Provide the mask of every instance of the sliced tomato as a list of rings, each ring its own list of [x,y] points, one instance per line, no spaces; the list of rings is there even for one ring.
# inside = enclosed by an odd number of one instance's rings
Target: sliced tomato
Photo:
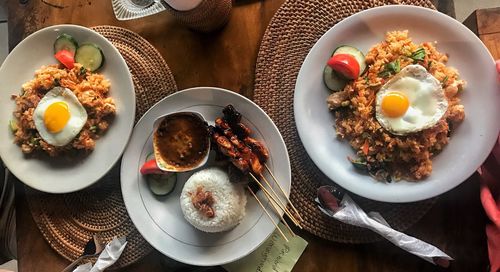
[[[348,79],[356,79],[359,75],[360,70],[360,66],[355,57],[349,54],[336,54],[329,59],[327,63],[332,69],[343,76]]]
[[[75,60],[74,59],[74,54],[71,52],[67,50],[60,50],[54,55],[56,59],[66,67],[66,68],[71,69],[74,67]]]
[[[153,158],[152,160],[146,161],[140,169],[140,173],[143,175],[154,174],[162,174],[166,173],[162,171],[158,166],[155,159]]]

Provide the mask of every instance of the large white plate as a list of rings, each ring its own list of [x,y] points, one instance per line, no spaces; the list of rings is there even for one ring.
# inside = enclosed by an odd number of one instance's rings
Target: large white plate
[[[148,188],[144,177],[140,175],[139,169],[148,154],[152,153],[152,133],[154,120],[159,116],[179,111],[193,111],[202,114],[211,125],[216,118],[222,115],[222,108],[231,103],[243,116],[243,122],[253,130],[255,138],[262,140],[268,148],[270,153],[270,159],[267,164],[272,170],[278,180],[288,194],[290,189],[291,179],[291,173],[288,155],[284,142],[277,128],[268,116],[255,103],[240,95],[223,89],[208,87],[199,87],[178,92],[164,99],[151,108],[136,125],[129,144],[122,159],[121,172],[121,185],[123,197],[127,210],[133,222],[141,234],[151,245],[164,254],[178,261],[194,265],[207,266],[218,265],[230,262],[247,255],[259,246],[274,231],[274,226],[251,195],[247,195],[248,201],[246,208],[246,215],[240,224],[235,228],[226,232],[214,234],[204,233],[195,229],[184,219],[180,208],[179,199],[182,188],[185,182],[193,172],[180,174],[175,190],[170,194],[164,197],[158,197],[153,195]],[[278,218],[271,212],[277,223]]]
[[[296,83],[294,98],[294,114],[300,138],[307,152],[317,166],[331,179],[349,191],[371,199],[389,202],[409,202],[421,200],[436,196],[453,188],[469,177],[485,159],[492,148],[499,131],[500,98],[493,59],[487,49],[471,31],[454,19],[436,11],[412,6],[385,6],[364,11],[354,15],[338,23],[323,35],[312,48],[301,67]],[[336,139],[334,127],[334,117],[328,110],[325,102],[329,93],[322,82],[322,72],[327,60],[336,46],[344,44],[353,45],[365,53],[375,44],[383,41],[386,31],[407,29],[414,42],[437,41],[438,50],[449,54],[449,65],[457,68],[461,76],[469,83],[461,96],[466,112],[466,118],[453,134],[448,145],[443,151],[433,159],[433,172],[428,178],[420,182],[394,182],[389,184],[378,182],[367,176],[356,172],[346,157],[354,154],[348,142]]]
[[[72,25],[56,25],[38,31],[23,40],[7,57],[0,69],[0,155],[5,164],[16,177],[31,187],[45,192],[56,193],[65,193],[80,190],[94,183],[107,173],[120,157],[126,145],[132,130],[135,116],[135,93],[130,73],[124,60],[116,48],[106,39],[96,32],[84,27]],[[16,104],[11,99],[11,94],[19,94],[22,84],[32,79],[36,70],[45,65],[58,63],[54,57],[53,46],[55,38],[63,32],[72,35],[80,43],[91,42],[100,46],[106,59],[104,65],[98,72],[102,74],[111,81],[110,95],[114,99],[117,109],[117,114],[109,129],[103,137],[97,140],[95,150],[85,157],[68,159],[58,158],[30,158],[23,155],[19,146],[13,143],[13,136],[9,129],[8,123],[12,116]]]

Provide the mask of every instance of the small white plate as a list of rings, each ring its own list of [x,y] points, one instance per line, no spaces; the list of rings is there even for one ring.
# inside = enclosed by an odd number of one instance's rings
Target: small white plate
[[[116,48],[106,39],[95,31],[81,26],[71,25],[56,25],[37,31],[22,41],[7,57],[0,69],[0,143],[0,155],[4,163],[15,176],[31,187],[48,193],[67,193],[82,189],[96,182],[109,171],[120,157],[126,145],[132,131],[135,115],[135,93],[130,73],[124,60]],[[35,71],[44,65],[57,64],[57,60],[54,57],[53,46],[55,39],[62,33],[66,33],[74,37],[79,43],[90,42],[97,44],[102,50],[105,57],[104,66],[96,72],[104,75],[111,83],[110,94],[116,103],[117,111],[116,116],[105,135],[96,141],[95,150],[87,156],[80,158],[71,158],[71,162],[64,158],[30,158],[25,156],[17,145],[12,142],[14,138],[8,124],[13,117],[15,102],[11,99],[11,95],[20,93],[22,84],[34,78]]]
[[[491,150],[499,132],[500,100],[500,92],[493,58],[485,46],[470,30],[454,19],[436,11],[420,7],[395,5],[374,8],[356,14],[338,23],[323,35],[312,48],[301,67],[296,83],[294,98],[294,114],[300,138],[307,152],[319,169],[331,179],[349,191],[367,198],[388,202],[410,202],[430,198],[450,190],[472,175],[485,159]],[[377,182],[369,176],[358,173],[345,157],[355,155],[348,142],[337,139],[334,127],[334,115],[327,110],[326,99],[329,93],[322,80],[323,69],[334,48],[344,44],[351,45],[366,53],[372,46],[384,40],[386,31],[408,30],[414,42],[437,41],[437,50],[450,54],[448,65],[457,68],[461,77],[467,81],[468,85],[460,96],[465,107],[466,117],[462,124],[454,131],[449,143],[440,154],[433,158],[433,171],[429,177],[419,182],[410,182],[404,181],[389,183]]]
[[[270,159],[267,164],[273,172],[288,195],[290,190],[291,174],[289,159],[285,144],[278,130],[270,118],[254,103],[241,95],[222,89],[210,87],[199,87],[178,92],[164,99],[151,108],[136,125],[129,144],[123,156],[121,168],[121,187],[124,201],[128,212],[134,224],[145,239],[159,251],[175,260],[192,265],[207,266],[219,265],[231,262],[247,255],[257,248],[273,231],[275,227],[251,195],[247,194],[246,215],[240,224],[230,231],[219,233],[205,233],[197,230],[184,219],[180,206],[179,199],[184,183],[194,171],[180,174],[174,191],[167,196],[159,197],[152,194],[147,185],[145,178],[139,174],[139,170],[147,155],[153,153],[152,140],[153,124],[157,117],[170,113],[181,111],[191,111],[200,113],[212,126],[216,117],[222,116],[222,110],[226,105],[231,104],[243,115],[243,123],[247,124],[253,131],[255,138],[263,141],[270,151]],[[279,221],[278,217],[273,213],[267,202],[263,202],[273,216],[275,222]],[[264,199],[259,190],[260,200]],[[272,182],[271,177],[267,175],[268,180]]]

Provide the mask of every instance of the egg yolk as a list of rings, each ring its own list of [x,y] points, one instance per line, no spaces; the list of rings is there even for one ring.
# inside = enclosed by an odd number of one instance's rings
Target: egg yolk
[[[409,106],[409,101],[406,95],[400,92],[388,92],[383,98],[381,104],[381,108],[385,116],[393,118],[403,116],[407,110]]]
[[[61,131],[66,125],[70,117],[70,113],[68,107],[68,105],[63,101],[53,103],[49,106],[47,108],[44,114],[44,123],[48,131],[52,133],[56,133]]]

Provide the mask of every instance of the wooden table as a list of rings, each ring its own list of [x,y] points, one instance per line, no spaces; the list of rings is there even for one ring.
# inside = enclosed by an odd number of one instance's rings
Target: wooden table
[[[178,24],[169,14],[165,13],[133,21],[123,22],[115,20],[109,0],[7,0],[9,11],[9,43],[11,49],[29,34],[41,28],[55,24],[68,23],[90,26],[108,24],[127,28],[140,34],[156,47],[166,60],[174,75],[179,89],[197,86],[217,86],[236,91],[252,98],[255,63],[260,41],[268,23],[284,0],[245,0],[236,2],[229,23],[223,30],[209,34],[195,33]],[[434,207],[419,222],[409,229],[408,233],[438,246],[455,258],[448,271],[486,271],[488,264],[486,241],[484,230],[487,220],[479,200],[478,176],[474,174],[470,179],[451,191],[441,196]],[[299,233],[310,243],[293,271],[435,271],[440,269],[395,247],[387,241],[361,245],[350,245],[331,242],[317,238],[305,232]],[[53,251],[38,230],[28,209],[22,185],[17,183],[16,190],[18,257],[19,271],[59,271],[69,263]],[[469,23],[481,37],[496,57],[500,58],[500,31],[500,9],[476,11]],[[123,271],[169,271],[170,262],[156,251]],[[450,1],[439,1],[437,7],[450,9]],[[64,6],[56,9],[47,2]],[[181,271],[190,271],[187,267]],[[196,70],[192,69],[196,62]]]

